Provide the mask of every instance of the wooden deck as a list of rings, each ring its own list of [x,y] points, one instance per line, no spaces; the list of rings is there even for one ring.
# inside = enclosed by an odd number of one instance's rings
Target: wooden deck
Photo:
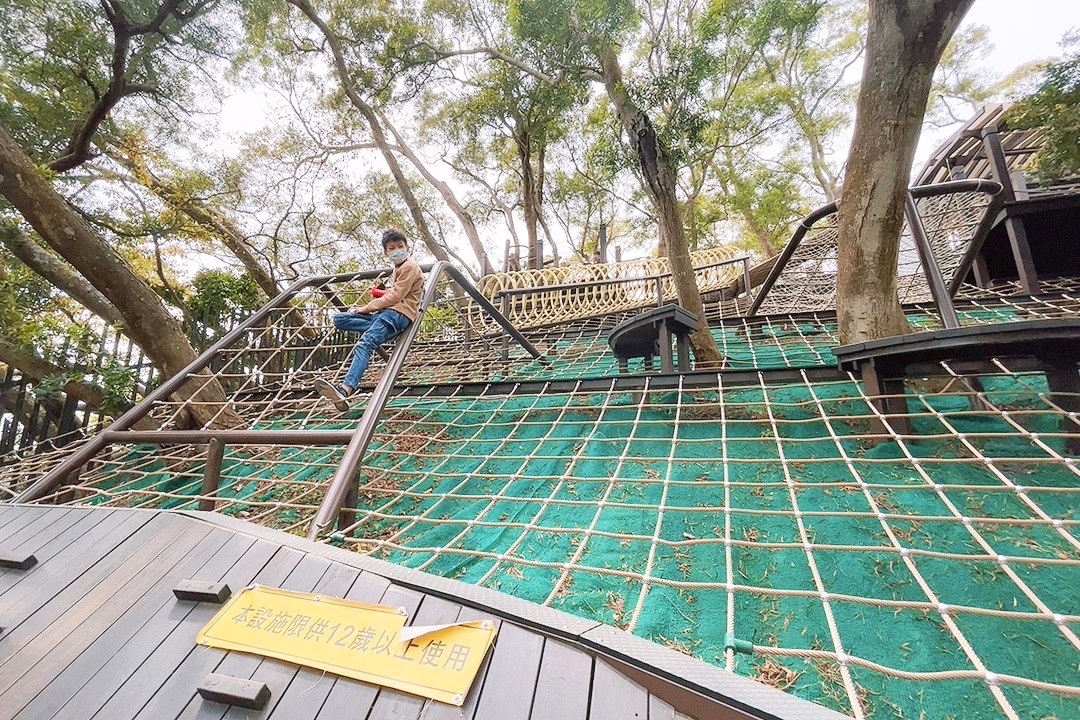
[[[215,514],[106,509],[0,505],[0,555],[33,554],[39,562],[28,570],[0,569],[0,718],[148,718],[348,718],[387,719],[598,720],[708,718],[838,718],[842,716],[611,628],[484,589],[434,577]],[[412,624],[433,624],[490,617],[500,624],[497,639],[462,709],[269,658],[196,646],[195,635],[220,606],[177,600],[171,590],[184,579],[225,581],[234,591],[251,583],[407,607]],[[202,700],[195,689],[210,672],[266,682],[273,695],[264,710],[253,711]]]

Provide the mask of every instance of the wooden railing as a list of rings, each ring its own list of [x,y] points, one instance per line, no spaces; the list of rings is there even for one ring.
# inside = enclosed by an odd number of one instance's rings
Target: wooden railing
[[[116,327],[87,327],[84,332],[94,340],[90,345],[75,343],[69,338],[56,346],[39,348],[38,358],[71,373],[71,378],[91,386],[102,386],[106,380],[105,368],[111,368],[118,373],[127,372],[132,378],[122,397],[113,396],[113,407],[105,408],[68,395],[60,387],[49,393],[41,379],[28,374],[25,369],[0,363],[0,464],[16,461],[27,454],[55,449],[97,432],[112,421],[113,415],[134,405],[159,382],[158,373],[141,348]],[[244,319],[241,313],[233,313],[209,322],[205,319],[196,319],[189,328],[188,337],[196,351],[205,350]]]

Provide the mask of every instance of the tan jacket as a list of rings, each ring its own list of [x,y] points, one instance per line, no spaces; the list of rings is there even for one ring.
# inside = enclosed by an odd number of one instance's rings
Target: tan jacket
[[[423,274],[417,262],[410,257],[394,268],[392,276],[392,286],[382,297],[372,299],[367,306],[374,310],[393,309],[404,315],[414,322],[417,318],[419,303],[424,283]]]

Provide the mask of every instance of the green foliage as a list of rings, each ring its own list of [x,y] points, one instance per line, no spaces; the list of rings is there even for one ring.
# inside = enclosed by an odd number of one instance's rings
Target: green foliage
[[[378,233],[383,228],[392,226],[402,228],[407,236],[415,257],[419,259],[423,252],[424,242],[410,228],[414,227],[411,214],[393,177],[388,173],[372,171],[352,184],[335,182],[326,195],[326,200],[335,211],[336,217],[333,228],[342,238],[336,264],[328,264],[328,270],[334,272],[347,272],[388,267],[388,262],[382,251]],[[428,219],[429,226],[438,238],[445,220],[444,208],[432,187],[411,173],[405,172],[420,207]]]
[[[5,21],[0,26],[0,55],[3,59],[4,71],[0,76],[0,122],[35,160],[42,161],[58,156],[72,134],[74,119],[84,114],[95,101],[93,88],[106,88],[111,31],[104,16],[95,5],[75,0],[52,2],[30,0],[4,1],[1,11]]]
[[[1034,89],[1036,76],[1042,72],[1046,62],[1034,62],[1019,66],[1000,79],[984,67],[994,47],[990,39],[990,28],[980,25],[961,27],[954,35],[945,49],[934,75],[925,124],[933,126],[945,126],[966,120],[978,112],[980,108],[1014,98],[1029,95]]]
[[[6,252],[0,250],[0,335],[17,344],[30,344],[41,330],[37,322],[42,312],[50,305],[51,287],[43,280],[17,261],[8,257]]]
[[[0,25],[0,101],[0,122],[35,161],[44,163],[60,156],[74,133],[90,115],[92,107],[109,91],[114,63],[114,30],[99,4],[77,0],[1,0],[0,13],[5,20]],[[182,23],[174,15],[163,24],[160,32],[133,36],[127,46],[123,76],[126,95],[140,95],[169,109],[184,106],[192,97],[192,78],[198,63],[226,48],[227,29],[213,23],[219,18],[203,12],[205,0],[182,0],[177,9],[186,17]],[[132,26],[148,22],[158,13],[161,3],[154,0],[123,0],[117,3]],[[98,131],[99,141],[118,139],[117,121],[107,116]],[[173,112],[157,114],[156,119],[176,118]]]
[[[746,190],[737,207],[726,202],[737,184],[729,182],[717,198],[712,189],[724,182],[729,168],[721,156],[731,148],[742,148],[741,155],[750,159],[783,146],[769,129],[780,124],[791,109],[784,97],[797,83],[782,86],[769,76],[770,63],[785,67],[816,45],[809,41],[823,16],[822,0],[714,0],[703,5],[680,2],[665,8],[665,17],[679,17],[670,23],[652,16],[653,9],[632,3],[597,0],[564,0],[554,7],[531,0],[517,0],[509,5],[508,21],[521,42],[533,45],[533,53],[567,74],[582,66],[595,71],[604,47],[618,51],[623,72],[623,85],[633,105],[647,113],[664,153],[676,168],[689,242],[695,247],[715,243],[715,226],[756,207],[768,207],[769,215],[793,210],[796,187],[789,172],[754,161],[746,174],[753,179],[738,186]],[[640,179],[639,158],[625,139],[622,126],[611,115],[594,125],[585,157],[587,167],[606,169],[596,175],[611,178],[629,171]],[[574,185],[558,175],[554,201],[564,201]],[[777,234],[776,217],[768,217],[753,234]],[[763,181],[769,192],[752,197]],[[640,208],[644,198],[631,198]]]
[[[1044,182],[1053,182],[1069,175],[1080,173],[1080,52],[1075,52],[1072,57],[1046,67],[1042,84],[1037,91],[1012,108],[1009,114],[1009,125],[1019,128],[1043,127],[1046,134],[1046,144],[1036,155],[1035,168],[1038,175]],[[1073,42],[1080,44],[1080,35],[1074,37]]]
[[[100,367],[95,368],[99,381],[102,399],[101,409],[107,413],[114,414],[125,410],[131,406],[131,401],[138,375],[134,369],[122,366],[116,358],[107,355]],[[40,399],[59,400],[66,386],[70,383],[85,382],[88,374],[82,370],[70,369],[35,381],[33,388],[34,395]]]
[[[351,80],[368,100],[384,102],[415,96],[427,82],[434,58],[432,51],[434,27],[426,19],[420,3],[410,1],[375,0],[361,4],[350,2],[310,3],[339,39]],[[233,58],[237,68],[257,64],[270,73],[296,64],[302,57],[325,45],[318,30],[306,21],[296,23],[297,12],[286,3],[269,0],[255,0],[241,4],[247,43]],[[344,93],[339,90],[328,99],[336,111],[349,112],[351,106]],[[325,81],[325,68],[318,72],[320,83]]]
[[[627,86],[640,107],[653,108],[654,123],[673,160],[680,165],[700,163],[711,156],[716,145],[743,145],[777,119],[781,104],[765,83],[763,62],[773,46],[790,44],[792,38],[803,38],[815,28],[821,6],[820,0],[758,0],[739,2],[716,0],[708,4],[700,18],[692,18],[693,32],[667,39],[665,46],[650,52],[663,52],[664,62],[657,64],[659,72],[636,76]]]
[[[459,324],[459,316],[457,308],[451,301],[445,299],[436,301],[429,305],[421,319],[420,337],[437,339],[445,328],[456,328]]]
[[[199,320],[214,325],[220,325],[226,315],[234,312],[249,313],[261,307],[265,300],[263,293],[253,279],[248,274],[239,274],[222,270],[203,270],[194,277],[191,284],[194,292],[186,303],[193,316]]]
[[[848,141],[847,132],[854,117],[857,85],[849,70],[863,55],[868,11],[864,0],[833,0],[818,9],[813,20],[777,35],[764,46],[762,67],[737,87],[743,107],[749,108],[748,127],[762,127],[762,122],[750,123],[756,116],[767,123],[772,114],[754,116],[755,109],[777,108],[781,122],[769,122],[768,143],[775,149],[766,155],[773,163],[763,163],[752,156],[762,154],[755,143],[749,143],[739,163],[752,165],[751,173],[773,167],[780,169],[780,176],[794,172],[803,193],[809,193],[823,200],[836,199],[843,165],[842,150]]]
[[[47,282],[13,257],[0,244],[0,337],[17,346],[29,348],[42,344],[51,336],[71,325],[69,313],[75,311],[77,306],[60,293]],[[0,233],[11,228],[0,221]]]
[[[34,383],[33,391],[35,396],[41,399],[58,399],[63,392],[65,387],[68,383],[81,381],[83,378],[83,373],[74,370],[70,370],[40,379]]]
[[[135,386],[138,379],[137,373],[134,369],[122,366],[114,357],[108,357],[100,371],[102,395],[102,409],[109,413],[118,413],[130,407]]]
[[[721,207],[735,216],[743,219],[744,237],[736,244],[759,253],[766,257],[779,251],[789,237],[793,220],[808,213],[809,208],[798,183],[796,169],[792,164],[766,167],[743,154],[726,150],[718,161],[717,180],[722,192],[717,201]]]
[[[633,0],[510,0],[507,7],[507,21],[518,37],[527,43],[539,43],[547,55],[557,62],[573,64],[585,60],[588,49],[616,43],[636,27],[639,18]]]

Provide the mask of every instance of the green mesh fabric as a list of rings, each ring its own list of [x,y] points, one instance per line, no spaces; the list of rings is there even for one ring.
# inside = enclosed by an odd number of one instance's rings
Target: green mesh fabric
[[[357,512],[342,541],[349,548],[405,566],[497,590],[603,622],[843,712],[874,718],[1080,718],[1077,670],[1080,622],[1080,475],[1068,442],[1077,424],[1054,403],[1040,374],[1010,371],[1008,361],[978,386],[963,376],[911,381],[907,392],[913,432],[899,436],[881,423],[857,382],[770,381],[766,369],[834,366],[835,322],[826,316],[733,320],[712,329],[732,369],[760,370],[757,385],[728,387],[721,371],[709,387],[633,392],[602,391],[595,384],[560,393],[533,386],[503,394],[399,395],[386,407],[360,473]],[[220,488],[209,497],[202,492],[203,447],[119,447],[86,470],[74,492],[81,503],[191,509],[210,499],[219,511],[303,535],[343,454],[342,447],[227,447]],[[508,362],[488,380],[611,378],[618,372],[600,329],[544,335],[556,363]],[[363,400],[342,416],[311,394],[262,410],[254,429],[351,429],[364,411]],[[963,307],[966,323],[1012,320],[1010,308]],[[461,363],[441,375],[433,352],[428,378],[445,384],[474,380]],[[727,637],[754,643],[754,654],[735,653]],[[938,327],[931,314],[911,313],[916,328]]]

